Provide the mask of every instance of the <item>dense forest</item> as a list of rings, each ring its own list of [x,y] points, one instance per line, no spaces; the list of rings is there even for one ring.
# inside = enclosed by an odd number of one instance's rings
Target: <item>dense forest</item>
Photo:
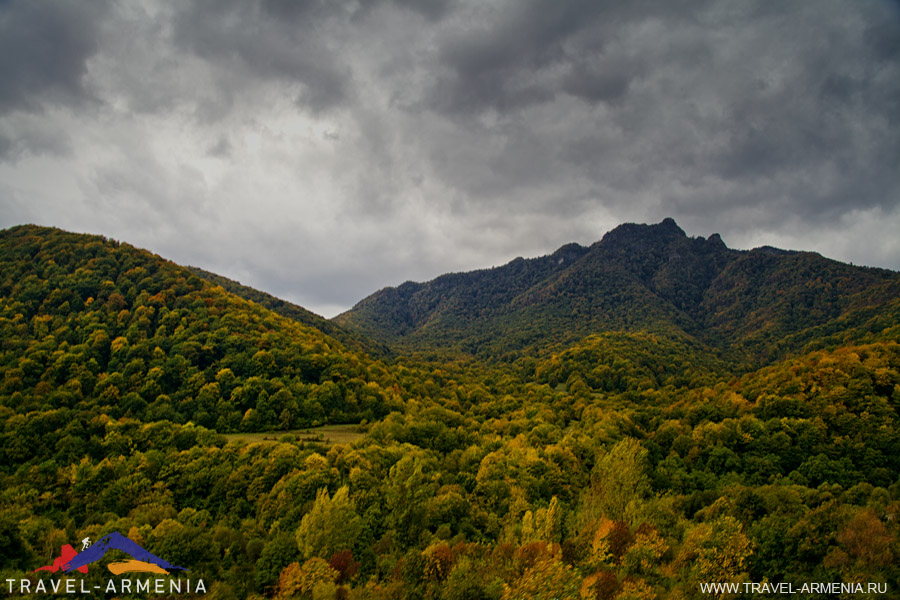
[[[303,309],[113,240],[25,225],[0,232],[0,579],[48,579],[59,575],[31,571],[54,560],[63,545],[117,531],[207,582],[209,597],[220,598],[517,600],[539,598],[624,600],[723,597],[701,591],[701,582],[789,582],[797,592],[808,582],[881,582],[897,598],[900,578],[900,274],[845,265],[808,253],[728,250],[718,237],[688,239],[672,221],[653,226],[622,226],[588,249],[572,244],[545,258],[515,261],[503,267],[384,290],[327,326]],[[297,431],[336,423],[357,424],[364,435],[349,444],[311,441]],[[94,568],[84,578],[93,584],[108,576]],[[771,594],[749,592],[725,597],[770,598]],[[815,590],[799,598],[834,598]]]

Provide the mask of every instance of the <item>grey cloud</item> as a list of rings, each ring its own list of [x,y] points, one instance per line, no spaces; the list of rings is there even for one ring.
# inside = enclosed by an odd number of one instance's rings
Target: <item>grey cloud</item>
[[[556,13],[539,3],[521,3],[445,40],[440,55],[442,72],[426,100],[439,112],[471,121],[487,111],[500,113],[496,125],[485,132],[501,145],[494,156],[481,159],[500,188],[506,180],[512,189],[528,178],[501,167],[513,161],[528,173],[554,178],[558,187],[569,187],[574,172],[593,182],[598,193],[613,188],[603,201],[621,213],[641,197],[657,197],[641,202],[647,211],[657,206],[690,215],[702,197],[715,195],[717,212],[738,209],[747,202],[768,207],[771,220],[752,224],[773,226],[789,213],[813,220],[833,219],[847,210],[895,206],[898,201],[895,162],[900,142],[894,126],[900,81],[893,40],[900,38],[900,20],[885,20],[892,8],[882,4],[812,6],[797,4],[745,7],[721,4],[679,2],[677,17],[669,5],[609,7],[598,4],[561,3]],[[509,135],[511,122],[533,132],[554,131],[536,144],[523,135]],[[455,184],[475,190],[471,174],[462,170]],[[565,102],[566,94],[588,102],[584,109]],[[440,170],[452,180],[455,166],[446,164]],[[526,144],[530,149],[525,160],[515,158]],[[571,127],[546,127],[553,120]]]
[[[27,0],[14,0],[0,4],[0,109],[0,114],[13,110],[38,111],[46,104],[77,104],[94,98],[84,82],[88,60],[97,50],[98,31],[106,10],[106,2],[91,2],[65,1],[55,2],[35,2]]]
[[[173,19],[173,38],[177,46],[192,53],[223,70],[238,71],[242,78],[234,82],[235,89],[221,89],[224,93],[235,94],[259,81],[275,80],[289,86],[299,86],[294,92],[297,105],[318,112],[343,103],[346,99],[351,73],[331,47],[326,29],[330,22],[349,19],[352,12],[346,3],[317,1],[295,2],[279,0],[265,0],[258,2],[212,2],[198,1],[182,4]]]
[[[216,142],[209,146],[207,150],[207,155],[219,158],[227,158],[232,155],[233,147],[228,137],[222,134]]]
[[[634,75],[625,65],[596,63],[584,61],[573,66],[570,75],[562,82],[562,89],[571,95],[595,102],[618,103],[625,97]]]
[[[706,5],[706,1],[654,3],[638,2],[626,3],[585,0],[562,2],[543,0],[529,0],[490,5],[492,10],[480,7],[465,16],[472,22],[441,39],[439,56],[440,72],[435,88],[429,96],[431,105],[444,113],[468,115],[488,109],[508,111],[554,100],[561,91],[591,102],[615,102],[621,100],[633,79],[639,75],[641,65],[629,56],[607,54],[608,43],[616,39],[622,28],[646,21],[666,19],[668,27],[691,21],[693,13]]]
[[[435,22],[442,18],[450,12],[452,2],[449,0],[394,0],[394,4],[399,7],[410,10],[425,17],[430,21]]]
[[[21,114],[15,119],[0,119],[0,161],[15,162],[26,156],[52,156],[59,157],[71,152],[71,144],[67,135],[59,130],[44,114]]]
[[[468,114],[490,108],[504,111],[554,99],[557,90],[540,81],[540,70],[549,68],[565,57],[561,43],[568,34],[577,29],[580,20],[588,15],[580,14],[581,3],[514,2],[506,5],[482,5],[471,18],[476,23],[443,39],[439,58],[442,71],[430,101],[443,112]]]

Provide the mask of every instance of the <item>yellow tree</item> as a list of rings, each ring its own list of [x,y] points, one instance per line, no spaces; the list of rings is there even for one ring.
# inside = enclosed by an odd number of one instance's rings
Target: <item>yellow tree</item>
[[[686,583],[695,589],[698,583],[716,583],[739,582],[746,580],[747,576],[745,569],[748,559],[752,554],[753,544],[743,532],[739,520],[729,516],[722,516],[709,523],[702,523],[693,528],[688,535],[676,562],[688,570]]]
[[[540,559],[531,567],[526,569],[520,577],[514,581],[512,585],[505,585],[501,600],[575,600],[579,598],[579,592],[581,585],[581,579],[577,572],[569,565],[565,565],[557,558],[548,556]]]
[[[316,557],[308,560],[301,566],[297,563],[292,563],[283,569],[278,582],[277,598],[298,598],[302,600],[312,600],[315,596],[322,595],[315,592],[321,591],[325,588],[333,588],[339,573],[334,569],[323,559]]]

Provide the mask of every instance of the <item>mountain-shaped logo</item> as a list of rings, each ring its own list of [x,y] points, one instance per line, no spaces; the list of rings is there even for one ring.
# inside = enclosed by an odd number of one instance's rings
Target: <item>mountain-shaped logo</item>
[[[55,559],[52,565],[44,566],[35,570],[35,572],[44,571],[57,572],[70,562],[78,554],[70,544],[66,544],[61,547],[61,555]],[[80,573],[88,573],[88,566],[81,566],[76,568]]]
[[[102,559],[109,550],[119,550],[131,556],[132,560],[110,563],[107,568],[116,575],[129,572],[146,572],[162,574],[167,574],[174,570],[188,570],[182,567],[176,566],[142,548],[139,544],[117,532],[113,532],[105,536],[93,545],[85,544],[86,548],[78,554],[70,544],[62,545],[60,557],[54,560],[53,564],[36,569],[35,572],[44,570],[54,572],[61,570],[67,573],[77,570],[83,573],[87,573],[87,566]]]

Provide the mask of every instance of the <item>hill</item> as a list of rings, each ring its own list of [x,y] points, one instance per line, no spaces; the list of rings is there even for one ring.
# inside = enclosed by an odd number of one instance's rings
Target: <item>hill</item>
[[[334,319],[339,325],[408,351],[437,350],[461,351],[486,356],[511,356],[549,349],[561,349],[589,335],[609,331],[648,331],[675,336],[689,336],[705,344],[760,363],[785,353],[809,350],[825,333],[842,343],[876,339],[891,321],[878,317],[900,315],[900,274],[885,270],[849,266],[811,252],[795,252],[766,247],[748,251],[729,249],[717,234],[690,239],[671,218],[655,225],[623,224],[589,247],[570,244],[547,256],[533,259],[517,259],[501,267],[465,273],[448,274],[426,283],[406,283],[396,288],[384,288]]]
[[[335,323],[303,307],[248,286],[223,276],[197,267],[189,266],[185,267],[199,277],[239,297],[257,304],[280,315],[316,329],[336,339],[349,348],[379,356],[386,356],[390,354],[389,348],[353,332],[346,330]]]
[[[387,414],[389,396],[368,373],[374,362],[314,327],[276,314],[195,276],[192,272],[148,252],[97,236],[74,234],[48,228],[21,226],[0,232],[0,263],[3,267],[0,283],[0,370],[3,374],[2,403],[18,413],[64,409],[149,421],[191,422],[220,432],[268,430],[375,419]]]

